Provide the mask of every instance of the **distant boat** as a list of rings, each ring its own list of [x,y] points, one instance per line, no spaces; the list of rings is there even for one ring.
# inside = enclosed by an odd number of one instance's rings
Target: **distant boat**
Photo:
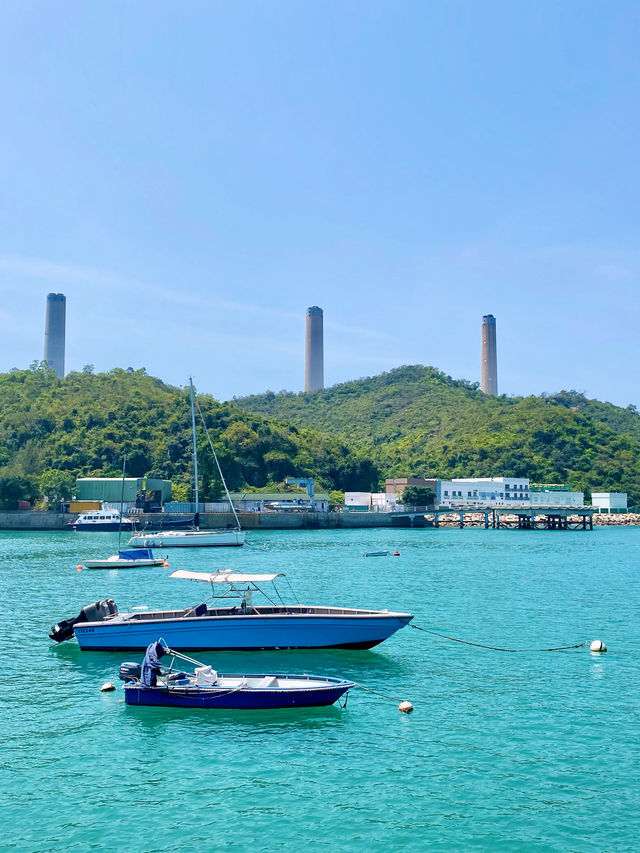
[[[366,557],[388,556],[392,553],[388,550],[379,550],[381,551],[376,551],[364,552],[362,556]]]
[[[194,518],[195,530],[162,530],[155,533],[143,531],[130,538],[128,545],[134,547],[157,547],[161,548],[172,547],[213,547],[218,546],[231,547],[244,545],[245,539],[245,534],[242,530],[235,508],[231,500],[222,471],[205,423],[203,418],[203,423],[225,492],[233,513],[237,526],[231,530],[221,530],[201,531],[197,529],[199,524],[199,511]],[[190,396],[192,431],[192,440],[194,463],[194,486],[196,511],[199,507],[198,470],[198,461],[196,440],[194,394],[192,380],[190,376]],[[176,524],[170,526],[174,528],[180,526]]]
[[[88,650],[146,649],[160,634],[170,647],[181,650],[249,650],[299,648],[340,648],[369,649],[382,642],[411,621],[414,615],[408,613],[326,606],[286,605],[274,583],[282,574],[246,575],[224,571],[211,574],[179,570],[170,576],[207,583],[211,586],[211,595],[203,602],[183,609],[156,611],[139,608],[120,613],[114,599],[106,599],[87,606],[74,618],[62,620],[51,629],[50,638],[58,643],[76,636],[81,649]],[[254,604],[253,597],[256,592],[262,594],[267,603]],[[274,584],[274,591],[264,592],[261,586],[268,583]]]
[[[78,531],[110,532],[122,530],[130,531],[135,529],[135,522],[132,518],[122,517],[119,511],[115,509],[102,509],[81,513],[74,521],[70,521],[67,526]]]
[[[124,682],[125,701],[127,705],[160,706],[205,709],[264,709],[314,707],[331,705],[355,686],[354,682],[340,678],[321,676],[278,674],[221,674],[208,666],[164,646],[164,653],[173,657],[168,668],[163,667],[154,684],[143,683],[142,672],[143,665],[128,662],[121,664],[119,676]],[[173,668],[176,658],[195,666],[194,672],[189,673]],[[163,641],[159,640],[156,645],[163,646]]]
[[[162,557],[154,557],[153,552],[149,549],[135,549],[133,550],[119,550],[118,554],[112,556],[104,560],[91,560],[85,561],[83,565],[89,569],[109,569],[140,568],[164,565],[166,559]]]

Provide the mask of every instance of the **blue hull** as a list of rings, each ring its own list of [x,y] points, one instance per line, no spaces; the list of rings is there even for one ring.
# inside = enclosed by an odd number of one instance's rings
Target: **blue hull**
[[[109,620],[103,623],[79,624],[73,628],[80,647],[86,650],[116,650],[145,649],[160,636],[170,648],[178,650],[247,650],[313,648],[346,648],[365,649],[375,647],[412,620],[411,614],[373,613],[369,615],[312,615],[308,614],[252,615],[160,619]]]
[[[321,687],[304,689],[250,690],[236,690],[208,688],[168,689],[163,687],[145,688],[134,685],[126,685],[124,689],[126,704],[131,705],[208,709],[271,709],[300,707],[318,707],[331,705],[353,686],[353,682],[342,682]]]

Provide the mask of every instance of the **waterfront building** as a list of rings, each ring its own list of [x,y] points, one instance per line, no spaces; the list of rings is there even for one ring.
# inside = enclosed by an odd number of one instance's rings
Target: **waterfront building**
[[[238,511],[255,512],[275,511],[284,512],[307,512],[311,509],[309,497],[305,492],[295,492],[269,493],[245,491],[230,494],[231,500]],[[329,512],[329,494],[323,492],[314,494],[315,512]]]
[[[530,503],[531,507],[580,507],[584,506],[584,493],[581,491],[568,491],[564,485],[532,485],[530,487]]]
[[[404,478],[390,478],[385,480],[385,490],[387,494],[396,494],[400,499],[404,491],[407,486],[415,486],[423,488],[430,488],[437,495],[437,486],[438,480],[435,478],[406,477]]]
[[[345,511],[366,512],[370,511],[377,512],[389,512],[393,511],[398,507],[399,501],[398,495],[394,493],[345,492]]]
[[[437,503],[441,506],[459,507],[514,506],[520,507],[529,506],[530,500],[529,479],[513,477],[488,477],[484,478],[456,478],[449,480],[438,480],[436,493]]]
[[[592,492],[592,506],[600,512],[616,512],[627,511],[627,493],[605,492]]]

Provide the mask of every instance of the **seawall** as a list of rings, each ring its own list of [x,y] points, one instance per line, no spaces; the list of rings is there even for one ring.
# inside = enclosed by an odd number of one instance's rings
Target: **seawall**
[[[295,529],[348,529],[394,527],[389,513],[339,513],[242,512],[237,514],[244,530]],[[0,530],[67,530],[68,523],[78,514],[61,514],[56,512],[31,510],[27,511],[0,511]],[[631,513],[619,514],[593,514],[593,526],[640,526],[640,514]],[[200,513],[200,529],[216,529],[235,526],[235,519],[231,513]],[[459,513],[442,513],[439,521],[440,527],[459,527]],[[484,513],[465,515],[464,527],[484,527]],[[158,516],[146,514],[138,516],[141,529],[147,520],[157,520]]]

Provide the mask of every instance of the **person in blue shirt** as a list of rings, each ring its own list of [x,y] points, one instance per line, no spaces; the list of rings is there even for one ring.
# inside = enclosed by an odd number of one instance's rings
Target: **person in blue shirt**
[[[158,660],[168,651],[161,641],[154,641],[147,647],[144,659],[141,668],[140,682],[142,687],[155,687],[157,682],[157,676],[162,673],[162,668]]]

